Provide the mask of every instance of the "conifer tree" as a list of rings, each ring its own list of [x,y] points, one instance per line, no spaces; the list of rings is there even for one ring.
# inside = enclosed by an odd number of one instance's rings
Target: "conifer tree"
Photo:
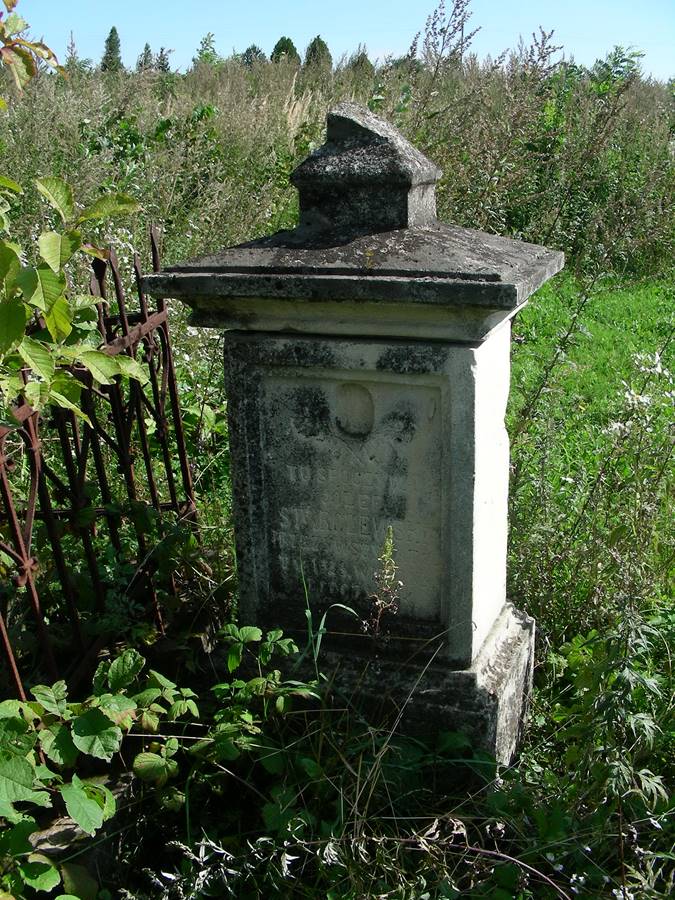
[[[286,36],[282,36],[277,42],[270,56],[272,62],[278,62],[284,59],[295,63],[299,65],[301,61],[299,54],[292,40]]]
[[[196,55],[192,60],[193,66],[200,64],[217,65],[223,61],[215,48],[215,36],[211,31],[202,38]]]
[[[375,72],[375,68],[368,56],[365,46],[359,45],[356,52],[349,58],[346,68],[353,73],[356,78],[366,81],[371,80],[374,76]]]
[[[161,47],[155,61],[155,67],[158,72],[166,73],[170,72],[169,54],[174,51]]]
[[[267,57],[260,47],[252,43],[244,52],[241,57],[242,61],[247,68],[252,68],[256,62],[263,63],[267,61]]]
[[[104,53],[100,64],[101,71],[108,72],[117,72],[123,69],[121,56],[120,41],[119,35],[115,26],[113,25],[105,42]]]
[[[305,68],[314,68],[324,70],[332,69],[332,56],[326,43],[319,34],[309,44],[306,51],[304,64]]]
[[[146,43],[142,52],[139,56],[136,65],[136,71],[138,72],[151,71],[154,67],[154,57],[149,43]]]

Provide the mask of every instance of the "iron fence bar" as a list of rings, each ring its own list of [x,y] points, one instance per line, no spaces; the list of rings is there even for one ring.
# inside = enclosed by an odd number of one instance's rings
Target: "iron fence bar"
[[[76,516],[87,507],[87,500],[79,490],[79,485],[70,442],[69,442],[62,411],[54,407],[54,418],[60,440],[63,458],[67,474],[73,505],[73,526],[80,535],[90,576],[94,590],[96,608],[102,613],[105,608],[105,586],[101,579],[96,556],[91,538],[90,530],[76,521]]]
[[[196,507],[192,475],[188,459],[183,425],[178,395],[172,351],[169,337],[168,318],[159,326],[160,340],[164,344],[166,365],[169,385],[169,394],[174,426],[175,438],[184,492],[190,508],[189,518],[196,523]],[[158,272],[161,267],[161,262],[158,243],[158,233],[153,225],[150,234],[153,271]],[[159,300],[157,306],[159,312],[166,313],[165,300]],[[139,282],[139,293],[142,293]]]
[[[81,628],[80,618],[75,595],[73,590],[70,576],[57,531],[47,483],[43,473],[41,473],[38,483],[38,493],[41,509],[41,518],[43,519],[51,547],[55,565],[68,609],[69,617],[80,651],[84,652],[85,646]],[[72,515],[71,510],[68,515]]]
[[[0,637],[2,641],[3,648],[15,688],[20,700],[26,701],[27,697],[23,685],[7,629],[4,617],[0,610]]]
[[[43,646],[46,665],[51,676],[56,680],[58,673],[51,642],[46,627],[39,597],[34,580],[33,573],[37,563],[27,549],[23,532],[11,491],[4,454],[5,434],[0,441],[0,495],[8,515],[7,520],[11,539],[19,559],[17,563],[17,573],[14,580],[17,587],[25,587],[33,612],[39,639]],[[23,428],[22,440],[31,439]],[[33,411],[33,416],[37,417],[37,412]],[[30,477],[34,476],[33,468]]]

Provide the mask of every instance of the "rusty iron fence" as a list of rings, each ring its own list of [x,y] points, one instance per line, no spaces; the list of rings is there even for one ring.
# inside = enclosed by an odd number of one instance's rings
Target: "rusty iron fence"
[[[102,648],[120,639],[134,623],[164,631],[164,607],[179,590],[174,566],[158,563],[158,546],[174,546],[177,532],[195,534],[196,516],[194,494],[183,429],[165,303],[160,301],[151,309],[140,287],[141,272],[138,256],[134,261],[137,294],[133,311],[125,296],[116,255],[111,251],[108,261],[94,260],[90,291],[97,299],[98,327],[105,340],[101,349],[109,355],[127,354],[142,363],[149,381],[115,379],[110,385],[96,385],[87,369],[76,367],[72,371],[82,384],[81,407],[86,419],[58,406],[39,412],[25,403],[11,409],[12,422],[0,425],[0,695],[26,699],[25,683],[63,678],[74,687],[91,671]],[[157,235],[151,231],[153,270],[160,269]]]

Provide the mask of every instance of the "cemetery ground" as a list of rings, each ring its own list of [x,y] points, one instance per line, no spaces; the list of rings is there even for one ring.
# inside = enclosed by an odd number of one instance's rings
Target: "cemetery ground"
[[[618,48],[593,70],[558,65],[543,38],[498,67],[455,58],[444,43],[437,67],[400,62],[374,69],[355,57],[327,73],[280,62],[211,59],[184,76],[169,72],[100,73],[72,57],[68,79],[43,73],[15,97],[0,121],[1,169],[25,186],[10,207],[11,235],[33,258],[36,239],[57,218],[33,187],[33,178],[57,174],[72,182],[83,205],[107,191],[122,191],[140,202],[139,214],[93,225],[92,242],[116,247],[126,289],[132,290],[132,250],[145,254],[148,223],[162,226],[164,261],[172,262],[294,224],[298,212],[288,173],[320,140],[326,107],[352,95],[392,120],[446,171],[439,192],[442,219],[563,248],[569,264],[515,320],[508,426],[511,442],[509,597],[538,621],[535,689],[521,755],[506,771],[472,748],[461,734],[446,732],[433,746],[401,736],[393,723],[364,720],[350,696],[327,705],[319,621],[309,621],[302,678],[288,640],[236,620],[236,572],[230,511],[230,476],[220,337],[188,327],[184,310],[170,309],[174,354],[199,518],[199,544],[188,536],[163,558],[179,576],[179,597],[164,597],[167,635],[131,607],[91,684],[70,697],[35,671],[30,709],[10,699],[0,705],[0,897],[64,896],[81,898],[320,897],[666,898],[675,891],[673,638],[672,574],[673,224],[672,90],[640,77],[634,57]],[[51,829],[55,811],[62,817],[57,849],[30,844],[29,835]],[[89,263],[77,256],[69,266],[69,282],[86,291]],[[434,31],[453,23],[444,19],[428,27],[421,40],[433,52]],[[94,737],[76,723],[102,720]]]

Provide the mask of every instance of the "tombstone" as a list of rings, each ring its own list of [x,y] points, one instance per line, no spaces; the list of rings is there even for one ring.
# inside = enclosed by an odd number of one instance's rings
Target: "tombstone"
[[[179,298],[192,306],[191,324],[225,329],[225,372],[228,401],[241,622],[281,628],[304,645],[310,608],[315,630],[327,611],[324,669],[332,670],[339,685],[359,684],[362,696],[373,701],[387,695],[411,731],[462,730],[504,764],[514,755],[531,678],[535,622],[508,603],[505,595],[509,453],[504,417],[509,387],[510,321],[532,292],[563,267],[563,255],[543,247],[441,223],[436,219],[435,186],[441,171],[388,124],[357,104],[341,103],[328,114],[327,139],[291,176],[300,198],[299,227],[168,268],[146,279],[146,289],[155,296]],[[398,612],[384,614],[377,635],[361,624],[370,618],[382,548],[390,527],[400,582]]]

